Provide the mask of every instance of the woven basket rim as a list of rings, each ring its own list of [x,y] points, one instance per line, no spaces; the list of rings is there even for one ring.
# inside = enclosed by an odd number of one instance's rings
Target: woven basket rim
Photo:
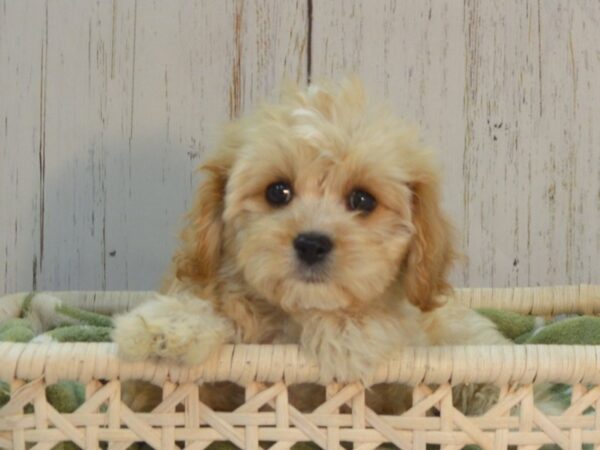
[[[228,381],[243,385],[255,382],[268,383],[283,381],[287,384],[312,383],[326,385],[338,380],[321,378],[316,362],[307,358],[297,345],[225,345],[202,365],[192,366],[180,366],[162,361],[129,362],[118,359],[116,344],[109,343],[14,343],[0,342],[0,380],[9,382],[16,379],[31,380],[42,378],[49,384],[64,380],[73,380],[87,383],[92,380],[129,379],[144,380],[160,386],[168,381],[175,383],[206,383]],[[432,384],[493,383],[499,385],[541,383],[600,383],[600,346],[578,345],[471,345],[464,346],[406,347],[375,370],[371,378],[363,381],[368,385],[383,383],[400,383],[412,386],[423,383]]]
[[[0,379],[5,380],[43,378],[49,383],[65,379],[87,382],[94,379],[143,379],[159,385],[165,382],[205,382],[232,381],[243,385],[254,381],[270,383],[283,380],[289,384],[305,382],[326,384],[336,380],[321,378],[316,362],[306,358],[296,345],[226,345],[201,366],[183,367],[160,361],[126,362],[118,358],[116,345],[112,343],[30,343],[24,344],[0,342]],[[414,385],[421,383],[495,383],[499,384],[540,382],[589,383],[600,383],[600,346],[530,345],[495,346],[474,345],[446,347],[409,347],[399,350],[398,354],[374,372],[373,378],[366,383],[398,382]],[[600,285],[580,285],[538,288],[457,289],[455,300],[472,307],[496,306],[519,311],[532,311],[545,314],[572,312],[600,313]],[[70,303],[89,309],[100,311],[128,309],[146,300],[152,292],[144,291],[122,292],[69,291],[55,293]],[[0,298],[0,318],[16,317],[24,296],[14,294]]]

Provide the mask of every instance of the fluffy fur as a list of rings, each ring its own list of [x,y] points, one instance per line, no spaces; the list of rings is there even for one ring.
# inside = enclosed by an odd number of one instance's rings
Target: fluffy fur
[[[359,82],[352,80],[336,85],[324,83],[305,90],[286,88],[279,103],[265,105],[253,114],[228,125],[217,151],[201,166],[205,175],[181,236],[182,243],[165,284],[162,297],[116,319],[115,339],[123,356],[133,360],[159,356],[184,363],[200,363],[222,343],[298,343],[319,361],[324,380],[367,380],[375,367],[404,345],[507,343],[489,321],[464,308],[439,305],[439,297],[451,289],[446,275],[455,256],[452,229],[440,206],[440,175],[431,153],[419,140],[417,133],[385,108],[369,105]],[[307,269],[300,264],[291,243],[299,233],[316,231],[330,236],[335,247],[319,271],[317,280],[307,278]],[[267,202],[264,191],[271,183],[285,180],[293,185],[294,196],[289,204],[277,208]],[[377,206],[369,215],[349,210],[347,200],[352,189],[366,190],[377,199]],[[387,408],[374,393],[371,401],[380,411]],[[404,400],[405,394],[383,395]]]

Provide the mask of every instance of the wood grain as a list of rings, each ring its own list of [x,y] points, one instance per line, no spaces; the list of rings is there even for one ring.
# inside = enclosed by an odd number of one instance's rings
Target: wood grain
[[[600,279],[600,264],[594,261],[600,247],[600,128],[596,126],[600,118],[600,41],[598,37],[600,10],[599,2],[539,1],[381,1],[314,1],[312,73],[329,77],[355,71],[367,80],[372,90],[390,100],[398,112],[424,129],[425,141],[437,148],[445,169],[445,204],[461,229],[462,247],[469,261],[453,276],[457,284],[471,286],[518,286],[592,282]]]
[[[154,289],[175,245],[175,233],[197,182],[194,169],[204,152],[213,146],[219,124],[250,109],[288,77],[298,81],[359,73],[375,97],[387,99],[400,114],[422,127],[425,141],[438,150],[445,169],[445,205],[461,229],[461,245],[470,262],[456,269],[454,281],[467,286],[514,286],[600,282],[600,126],[600,3],[595,1],[391,0],[202,1],[116,0],[100,2],[2,0],[0,8],[0,292],[34,289]]]
[[[3,126],[0,134],[1,224],[0,248],[2,255],[0,290],[4,292],[33,289],[132,289],[156,287],[174,249],[175,236],[197,180],[193,172],[205,150],[214,145],[216,129],[230,117],[240,114],[287,78],[306,80],[306,2],[179,1],[45,2],[33,1],[4,1],[0,7],[0,116]]]

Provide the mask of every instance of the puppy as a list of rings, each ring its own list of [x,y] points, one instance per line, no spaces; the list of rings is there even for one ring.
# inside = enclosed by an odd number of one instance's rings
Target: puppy
[[[451,292],[447,276],[455,256],[452,227],[440,207],[440,176],[432,155],[420,141],[415,131],[384,108],[370,105],[358,80],[347,80],[339,84],[314,84],[306,90],[287,88],[278,104],[264,105],[254,113],[227,126],[217,151],[202,165],[205,175],[181,236],[181,246],[175,256],[161,296],[116,319],[114,339],[126,359],[165,358],[181,364],[200,364],[224,343],[296,343],[319,362],[323,381],[334,379],[342,382],[368,379],[373,370],[403,346],[478,343],[507,343],[491,322],[463,307],[440,306],[440,295]],[[402,408],[385,406],[382,398],[371,397],[376,410],[396,411]],[[400,403],[405,403],[407,395],[397,394]]]

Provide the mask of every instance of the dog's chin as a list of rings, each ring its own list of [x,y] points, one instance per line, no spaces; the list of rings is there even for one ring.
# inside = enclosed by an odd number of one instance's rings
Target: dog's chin
[[[327,266],[317,266],[316,268],[308,267],[298,264],[291,277],[289,277],[299,282],[310,284],[323,284],[331,282]]]
[[[304,274],[298,277],[298,281],[301,282],[311,284],[322,284],[327,282],[327,281],[326,277],[321,276],[318,274],[314,274],[310,273],[308,274]]]
[[[353,303],[352,296],[347,293],[343,289],[321,275],[317,274],[304,273],[298,276],[285,280],[282,284],[282,288],[280,300],[280,305],[283,310],[293,312],[300,312],[308,310],[315,310],[330,311],[347,308]]]
[[[253,277],[254,273],[245,273],[247,282],[251,288],[264,298],[289,313],[296,313],[309,310],[331,311],[346,308],[354,303],[353,296],[335,283],[324,273],[316,271],[294,271],[285,275],[265,277],[263,272],[261,277]]]

